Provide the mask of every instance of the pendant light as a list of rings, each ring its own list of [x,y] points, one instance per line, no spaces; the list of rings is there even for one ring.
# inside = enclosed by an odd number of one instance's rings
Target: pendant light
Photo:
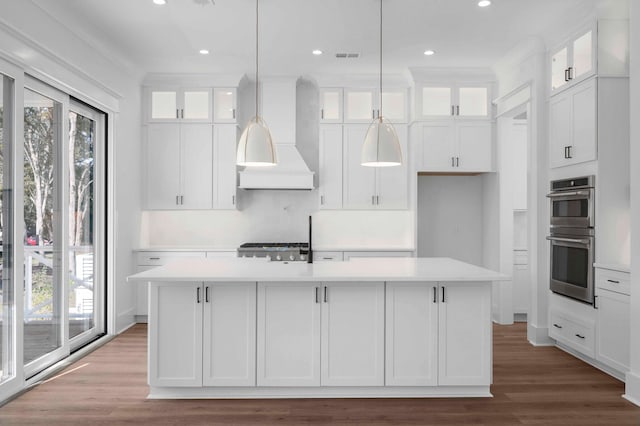
[[[256,66],[255,97],[255,115],[247,124],[241,135],[238,145],[236,163],[240,166],[275,166],[277,163],[276,152],[268,126],[258,113],[259,79],[259,25],[259,11],[258,6],[259,0],[256,0]]]
[[[381,167],[398,166],[402,164],[402,152],[397,134],[392,124],[383,117],[382,86],[382,65],[383,19],[382,0],[380,0],[380,63],[379,86],[379,112],[378,117],[373,120],[367,131],[362,149],[361,158],[361,165],[371,167]]]

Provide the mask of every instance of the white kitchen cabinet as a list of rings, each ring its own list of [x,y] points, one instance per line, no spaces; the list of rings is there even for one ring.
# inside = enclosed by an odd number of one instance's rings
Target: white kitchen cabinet
[[[390,386],[436,386],[438,382],[438,324],[437,283],[390,283],[386,287],[386,319],[385,324],[386,330],[385,385]]]
[[[205,283],[203,302],[204,311],[203,324],[203,362],[202,381],[203,386],[256,386],[256,366],[255,362],[256,352],[256,283]]]
[[[257,339],[257,386],[320,386],[320,284],[315,286],[308,283],[287,283],[269,282],[267,283],[258,283],[257,322],[258,326]]]
[[[214,175],[213,198],[213,207],[217,209],[237,209],[237,178],[236,155],[238,135],[238,129],[236,124],[219,124],[214,126]]]
[[[214,123],[236,123],[237,93],[236,88],[213,88],[213,119]]]
[[[154,307],[150,310],[149,347],[149,375],[148,380],[150,386],[192,387],[202,385],[202,332],[203,328],[202,289],[202,283],[166,282],[150,284],[150,304]]]
[[[321,385],[326,386],[384,386],[384,283],[342,282],[344,283],[324,283],[322,300],[321,353]]]
[[[320,88],[320,123],[343,123],[343,88]]]
[[[159,87],[147,87],[145,90],[145,104],[147,108],[146,122],[197,122],[212,123],[212,90],[208,88]]]
[[[314,261],[343,261],[343,251],[314,251],[313,253]]]
[[[151,269],[155,267],[164,265],[170,262],[186,258],[202,258],[206,257],[205,252],[197,251],[162,252],[156,251],[141,251],[136,253],[136,272],[142,272]],[[147,322],[148,308],[148,283],[137,283],[136,316],[136,322]]]
[[[419,147],[418,171],[425,172],[489,172],[493,170],[493,150],[492,123],[487,120],[441,120],[421,123],[421,134],[418,139]]]
[[[348,88],[344,90],[344,123],[371,123],[372,120],[380,116],[381,110],[379,89],[354,89]],[[383,89],[382,96],[382,115],[394,124],[401,123],[406,123],[408,120],[407,107],[407,89]]]
[[[551,91],[554,92],[574,84],[587,78],[595,73],[596,65],[595,60],[596,56],[595,29],[591,28],[590,29],[580,32],[579,35],[572,37],[564,43],[558,46],[550,52],[551,84]]]
[[[147,131],[147,139],[145,147],[146,166],[146,205],[148,209],[206,209],[212,207],[213,162],[213,137],[212,126],[208,124],[149,124]]]
[[[490,86],[486,84],[437,83],[419,85],[416,89],[416,114],[420,119],[465,118],[489,118],[491,113],[490,104]]]
[[[549,336],[558,342],[567,346],[591,358],[595,358],[595,348],[596,322],[589,318],[583,318],[574,314],[561,311],[554,307],[550,311],[550,317]]]
[[[319,156],[319,185],[318,190],[320,198],[320,209],[342,209],[343,179],[343,126],[339,124],[320,125]]]
[[[513,311],[517,314],[526,314],[529,312],[530,296],[531,289],[530,284],[528,258],[528,251],[523,249],[514,249],[513,276]]]
[[[151,305],[149,335],[149,386],[193,387],[210,386],[255,386],[255,301],[256,283],[211,283],[155,282],[150,285],[150,301]]]
[[[629,344],[630,326],[630,274],[596,267],[595,273],[596,299],[595,305],[597,310],[596,359],[621,373],[625,373],[629,370],[630,360]]]
[[[595,160],[597,155],[597,80],[593,78],[554,96],[550,99],[549,110],[549,146],[550,164],[552,168],[565,166]]]
[[[408,203],[407,125],[396,125],[395,127],[401,146],[403,158],[403,165],[394,167],[382,168],[365,167],[361,165],[361,150],[367,130],[367,126],[361,125],[344,125],[343,146],[344,150],[343,159],[343,208],[348,209],[407,209]]]
[[[492,334],[490,326],[491,322],[491,312],[490,293],[485,286],[474,283],[467,285],[450,285],[446,283],[440,283],[438,319],[439,332],[438,353],[438,385],[487,385],[491,384]]]

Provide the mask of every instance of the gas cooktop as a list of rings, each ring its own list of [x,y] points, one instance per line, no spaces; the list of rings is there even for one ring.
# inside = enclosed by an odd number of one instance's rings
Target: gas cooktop
[[[309,250],[309,243],[243,243],[237,250],[237,257],[254,258],[264,257],[272,261],[306,261]]]

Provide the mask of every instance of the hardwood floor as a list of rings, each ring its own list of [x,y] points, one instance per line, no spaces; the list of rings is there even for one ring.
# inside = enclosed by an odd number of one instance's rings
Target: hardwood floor
[[[494,398],[427,399],[314,399],[278,400],[146,400],[146,326],[138,325],[69,367],[58,376],[40,385],[0,408],[0,425],[95,425],[140,424],[166,425],[261,424],[337,424],[396,425],[403,424],[428,425],[640,425],[640,409],[622,398],[624,384],[554,347],[532,347],[526,340],[526,326],[521,323],[511,326],[494,326]]]

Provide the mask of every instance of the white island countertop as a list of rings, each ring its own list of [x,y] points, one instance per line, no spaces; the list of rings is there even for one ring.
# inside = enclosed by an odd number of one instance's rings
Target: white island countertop
[[[164,282],[171,281],[192,282],[215,281],[287,281],[296,282],[365,281],[450,281],[454,282],[477,281],[502,281],[510,279],[507,275],[450,258],[358,258],[343,262],[324,262],[320,261],[310,264],[303,262],[268,262],[263,259],[241,259],[237,258],[199,259],[181,260],[127,277],[129,282]]]

